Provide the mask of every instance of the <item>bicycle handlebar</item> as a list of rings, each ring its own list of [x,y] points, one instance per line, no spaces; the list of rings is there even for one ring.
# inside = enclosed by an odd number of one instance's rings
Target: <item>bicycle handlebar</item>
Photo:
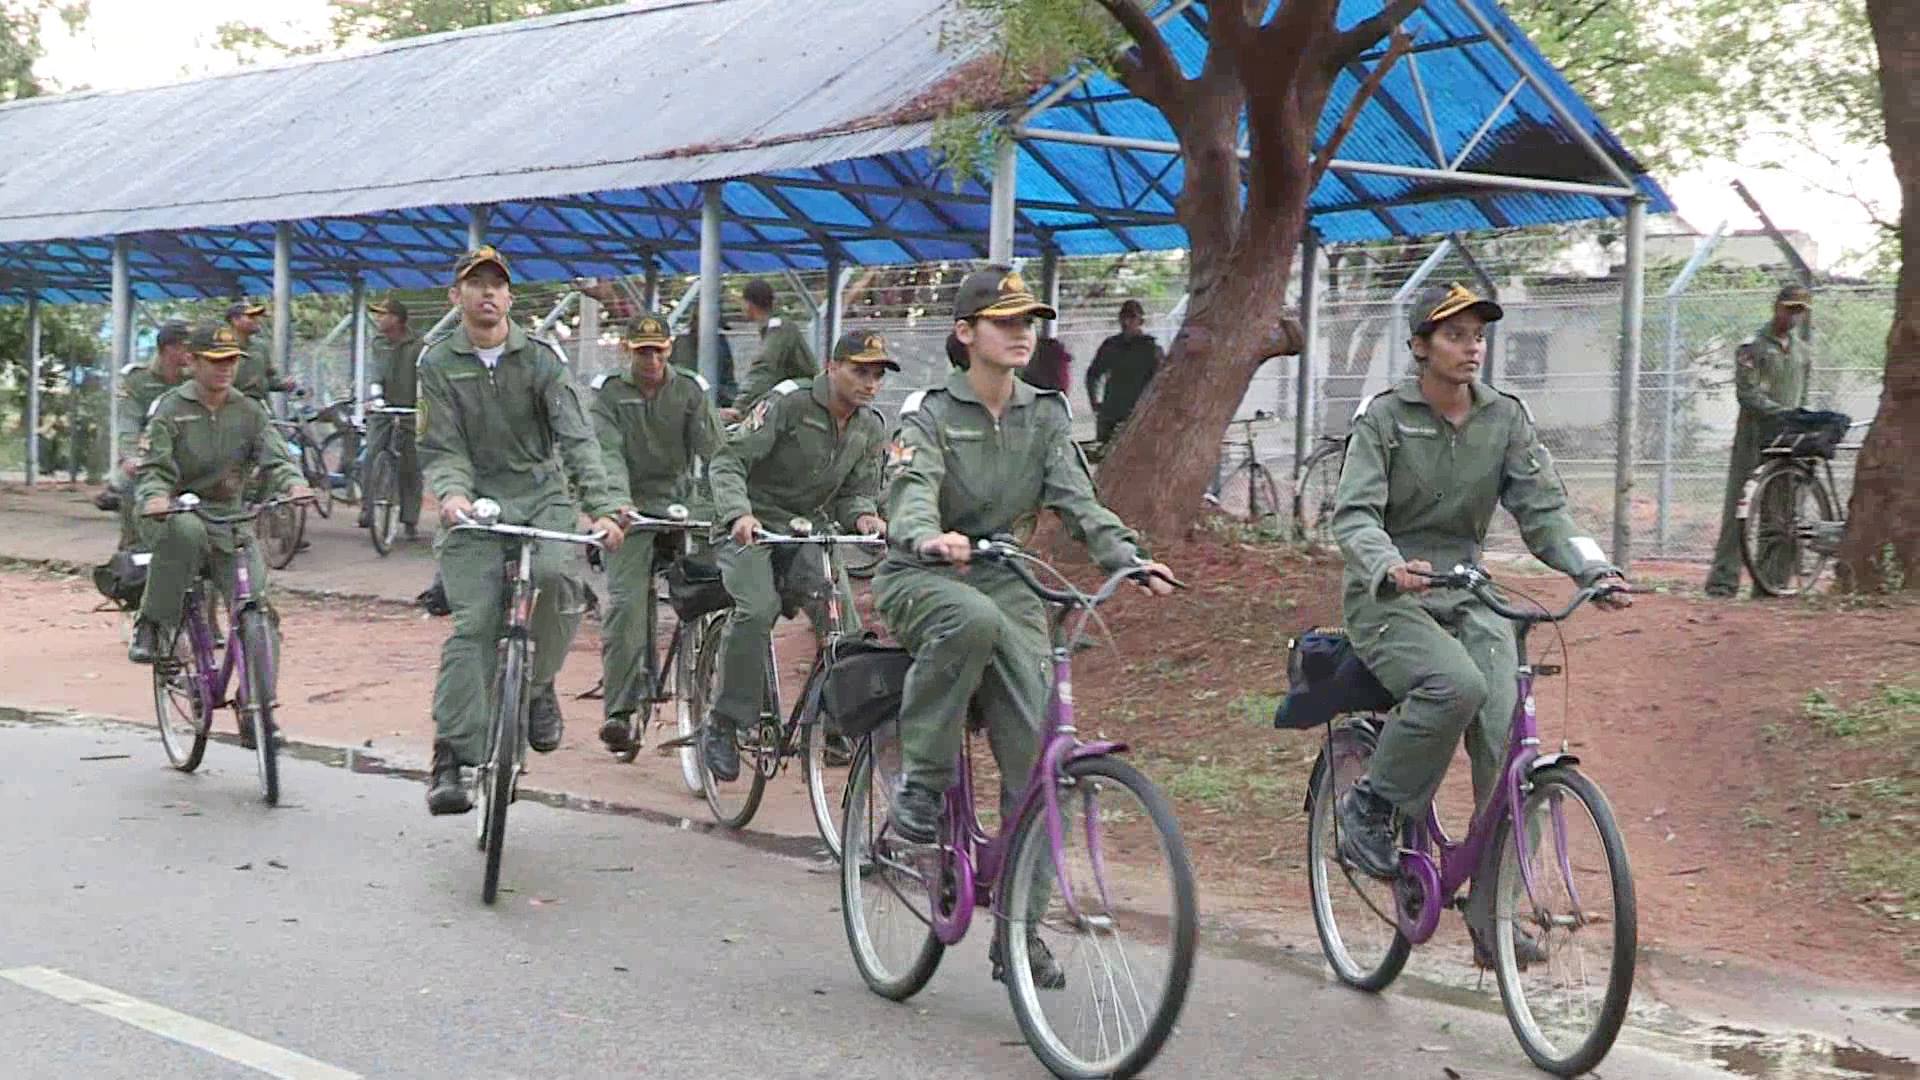
[[[471,531],[516,538],[579,544],[598,549],[607,533],[598,530],[585,534],[575,534],[526,526],[505,524],[498,522],[499,506],[493,500],[484,498],[475,502],[475,514],[459,513],[459,521],[450,531]]]
[[[372,414],[410,417],[417,415],[417,408],[379,405],[369,404],[365,411]]]
[[[141,516],[157,519],[167,518],[179,514],[194,514],[201,517],[210,524],[234,524],[253,520],[268,510],[293,503],[311,501],[311,497],[279,497],[251,505],[241,513],[229,515],[216,515],[204,509],[200,497],[188,491],[177,497],[167,510],[156,514],[143,512]]]
[[[1091,609],[1099,606],[1112,597],[1121,583],[1150,576],[1159,578],[1175,588],[1184,590],[1186,584],[1167,574],[1148,570],[1144,564],[1120,569],[1112,573],[1094,593],[1088,594],[1070,585],[1064,590],[1041,583],[1025,563],[1042,562],[1010,538],[996,537],[976,540],[975,557],[1006,566],[1033,592],[1045,601],[1062,607]]]
[[[663,518],[653,517],[631,510],[625,512],[620,516],[623,527],[639,531],[693,530],[711,528],[712,522],[691,519],[685,506],[676,503],[669,506],[667,516]]]
[[[1557,613],[1544,610],[1533,612],[1520,611],[1503,602],[1494,591],[1494,580],[1483,567],[1462,564],[1447,573],[1414,571],[1415,575],[1433,582],[1435,587],[1465,589],[1494,613],[1511,621],[1528,625],[1560,622],[1570,617],[1573,612],[1591,600],[1622,593],[1631,594],[1638,591],[1622,579],[1611,579],[1581,588],[1566,607]]]
[[[763,529],[755,529],[755,543],[769,546],[810,545],[830,546],[837,545],[860,547],[883,548],[887,542],[884,537],[858,534],[791,535],[776,533]]]

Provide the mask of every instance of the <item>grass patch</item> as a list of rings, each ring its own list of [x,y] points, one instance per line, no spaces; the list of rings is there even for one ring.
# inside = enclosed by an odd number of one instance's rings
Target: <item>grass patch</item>
[[[1273,715],[1284,698],[1280,693],[1247,692],[1238,696],[1229,703],[1228,708],[1235,721],[1251,723],[1257,726],[1267,726],[1271,724]]]
[[[1920,737],[1920,687],[1908,684],[1878,684],[1868,696],[1851,705],[1842,705],[1830,690],[1815,688],[1802,701],[1803,714],[1830,737],[1848,739],[1893,736],[1911,740]]]
[[[1301,778],[1286,778],[1272,772],[1265,761],[1256,765],[1234,764],[1201,758],[1192,761],[1178,762],[1163,759],[1142,763],[1154,781],[1170,799],[1180,803],[1196,804],[1210,811],[1229,813],[1245,813],[1280,798],[1301,782]]]
[[[1873,912],[1897,920],[1920,921],[1920,848],[1912,839],[1920,828],[1920,685],[1911,678],[1877,684],[1860,700],[1844,705],[1831,691],[1815,689],[1803,700],[1803,712],[1825,736],[1876,751],[1869,761],[1870,776],[1829,784],[1819,821],[1836,832],[1841,850],[1840,866],[1853,900]]]

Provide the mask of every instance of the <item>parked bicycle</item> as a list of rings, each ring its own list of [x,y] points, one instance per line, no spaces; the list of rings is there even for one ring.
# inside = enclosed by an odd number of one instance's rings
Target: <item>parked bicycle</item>
[[[333,403],[322,411],[320,418],[332,424],[332,429],[319,444],[322,463],[335,498],[350,504],[358,504],[364,497],[363,473],[364,465],[362,452],[367,434],[365,421],[354,416],[354,401],[349,397]]]
[[[614,753],[618,760],[629,763],[636,759],[655,710],[674,704],[679,736],[664,747],[677,750],[685,782],[691,794],[702,794],[702,768],[696,743],[702,719],[693,702],[693,645],[705,626],[704,617],[725,606],[711,602],[714,596],[725,598],[715,567],[690,572],[711,588],[701,591],[707,602],[694,601],[678,583],[689,581],[686,556],[656,562],[649,586],[658,590],[665,586],[666,598],[677,614],[663,657],[654,645],[657,626],[648,627],[645,668],[628,674],[641,682],[642,693],[636,698],[628,749]],[[643,543],[635,534],[674,533],[686,534],[711,528],[711,522],[692,519],[685,505],[672,504],[663,519],[632,512],[622,518],[630,542]],[[603,693],[616,694],[614,688],[603,688]],[[701,603],[702,610],[692,610],[695,603]]]
[[[1254,427],[1274,418],[1270,412],[1258,411],[1251,417],[1232,421],[1222,445],[1221,461],[1236,461],[1220,478],[1213,494],[1213,501],[1220,511],[1240,521],[1277,528],[1281,506],[1280,489],[1271,472],[1258,456]]]
[[[231,634],[222,636],[210,572],[205,570],[187,591],[182,617],[169,642],[163,642],[152,666],[155,709],[163,747],[174,769],[191,773],[202,763],[215,709],[232,706],[241,730],[243,747],[250,744],[255,753],[262,796],[267,805],[277,804],[280,792],[277,756],[279,737],[275,720],[277,651],[271,619],[263,598],[254,594],[249,555],[252,542],[244,529],[234,529],[234,575],[227,606],[231,614]],[[205,512],[197,495],[186,493],[177,497],[163,517],[181,513],[199,514],[209,525],[236,525],[255,520],[292,499],[275,499],[228,516]]]
[[[492,499],[482,498],[474,501],[473,510],[453,526],[453,530],[490,534],[514,545],[514,553],[503,565],[510,586],[505,601],[505,629],[498,645],[498,669],[491,699],[493,711],[483,763],[474,770],[479,806],[477,846],[485,853],[482,899],[490,905],[496,899],[509,806],[517,797],[518,781],[525,769],[534,646],[530,626],[538,592],[533,581],[533,545],[543,541],[599,547],[603,533],[577,534],[500,523],[500,505]]]
[[[388,435],[377,443],[365,467],[364,497],[368,506],[369,533],[374,549],[383,557],[391,551],[397,540],[402,522],[400,490],[403,461],[394,441],[401,425],[413,426],[417,413],[416,408],[375,405],[366,409],[369,414],[389,417]]]
[[[1323,952],[1338,979],[1361,990],[1379,992],[1396,979],[1414,946],[1430,940],[1446,907],[1463,906],[1458,892],[1473,881],[1493,889],[1490,952],[1506,1016],[1525,1053],[1539,1068],[1566,1077],[1592,1070],[1609,1052],[1627,1013],[1637,952],[1637,907],[1625,842],[1601,789],[1576,768],[1579,759],[1565,750],[1542,755],[1533,693],[1535,677],[1556,674],[1559,668],[1529,664],[1528,633],[1536,625],[1561,622],[1588,601],[1626,590],[1618,581],[1584,588],[1559,612],[1518,610],[1505,602],[1483,568],[1464,566],[1429,576],[1437,587],[1467,590],[1488,609],[1516,624],[1517,698],[1498,790],[1473,817],[1463,840],[1450,839],[1435,810],[1405,825],[1398,879],[1381,882],[1339,860],[1336,802],[1366,770],[1386,717],[1357,713],[1329,723],[1325,746],[1314,765],[1307,798],[1310,901]]]
[[[843,919],[856,966],[872,991],[891,1000],[904,1000],[925,987],[947,948],[963,940],[977,911],[990,911],[1006,945],[997,969],[1027,1043],[1047,1068],[1060,1077],[1130,1077],[1152,1062],[1174,1029],[1191,977],[1197,942],[1197,898],[1186,847],[1166,798],[1140,772],[1119,757],[1125,745],[1078,738],[1071,691],[1071,658],[1095,609],[1141,569],[1121,569],[1089,595],[1009,540],[980,540],[976,557],[1005,563],[1053,610],[1049,619],[1053,689],[1037,763],[1011,812],[989,836],[977,815],[970,745],[959,756],[957,780],[946,794],[941,839],[931,848],[907,842],[892,831],[888,807],[901,770],[897,719],[860,735],[848,784],[841,882]],[[1043,986],[1033,975],[1036,942],[1054,956],[1065,979]],[[1059,588],[1041,583],[1029,565],[1061,581]],[[1114,873],[1120,859],[1127,863],[1124,879]],[[1158,877],[1146,860],[1165,864]]]
[[[1332,548],[1335,543],[1332,532],[1332,520],[1337,501],[1337,493],[1347,440],[1340,436],[1320,436],[1315,447],[1297,469],[1298,481],[1293,491],[1292,510],[1293,526],[1296,539],[1311,548]]]
[[[1798,409],[1776,440],[1762,451],[1762,462],[1749,476],[1735,514],[1739,523],[1742,560],[1760,593],[1788,598],[1803,593],[1817,584],[1837,550],[1846,530],[1845,509],[1834,480],[1831,459],[1839,449],[1858,449],[1839,445],[1853,429],[1867,426],[1867,422],[1853,423],[1845,414]]]
[[[818,834],[835,859],[842,853],[839,828],[844,800],[844,768],[850,756],[845,743],[805,708],[832,659],[853,642],[863,640],[842,632],[845,619],[840,586],[839,549],[885,547],[884,538],[832,532],[815,536],[810,520],[793,518],[788,535],[759,530],[756,544],[819,548],[824,559],[827,590],[824,605],[827,625],[808,677],[783,722],[779,667],[771,636],[767,645],[765,701],[757,723],[736,725],[735,736],[743,764],[741,779],[731,783],[718,781],[700,761],[701,786],[713,817],[730,830],[749,824],[763,799],[765,786],[792,757],[801,759],[809,802]],[[709,715],[715,692],[726,618],[716,614],[704,623],[696,650],[692,701],[703,724]]]

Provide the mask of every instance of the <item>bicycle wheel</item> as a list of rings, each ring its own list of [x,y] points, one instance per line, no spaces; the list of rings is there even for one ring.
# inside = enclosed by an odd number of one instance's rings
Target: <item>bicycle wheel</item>
[[[1807,534],[1811,526],[1835,520],[1831,493],[1814,475],[1795,465],[1783,464],[1764,468],[1751,485],[1746,497],[1746,514],[1741,521],[1741,556],[1758,590],[1770,596],[1788,597],[1800,594],[1816,585],[1830,558]]]
[[[399,532],[400,519],[398,471],[395,462],[384,452],[376,456],[369,466],[366,487],[366,503],[370,520],[369,533],[374,548],[379,555],[385,556],[392,550]]]
[[[1070,762],[1059,790],[1062,817],[1059,855],[1078,915],[1061,895],[1055,868],[1055,842],[1039,805],[1020,821],[1005,882],[1006,983],[1014,1012],[1031,1049],[1057,1077],[1132,1077],[1152,1062],[1173,1030],[1185,998],[1196,954],[1198,917],[1195,884],[1183,840],[1166,799],[1135,767],[1112,756],[1102,756]],[[1032,968],[1037,946],[1052,954],[1065,976],[1065,985],[1050,989],[1036,983]]]
[[[1293,509],[1294,526],[1298,540],[1309,547],[1321,548],[1333,546],[1332,521],[1340,475],[1344,460],[1344,444],[1324,446],[1310,455],[1302,471],[1299,488],[1294,492]]]
[[[1637,952],[1637,908],[1625,845],[1605,797],[1593,783],[1570,766],[1555,766],[1536,772],[1521,811],[1525,829],[1520,847],[1530,853],[1531,900],[1523,876],[1510,821],[1503,822],[1494,839],[1500,855],[1496,878],[1494,940],[1496,974],[1506,1015],[1527,1056],[1541,1069],[1564,1077],[1584,1073],[1598,1065],[1612,1047],[1628,1009]],[[1516,961],[1515,938],[1521,932],[1537,940],[1548,959],[1522,970]]]
[[[1243,460],[1234,466],[1222,481],[1217,493],[1218,505],[1221,512],[1238,520],[1248,521],[1252,502],[1253,473],[1251,460]]]
[[[327,436],[320,444],[321,462],[336,497],[344,502],[352,504],[361,501],[362,493],[354,460],[342,431],[335,431]]]
[[[741,761],[741,774],[734,782],[717,780],[706,767],[699,740],[693,746],[703,794],[715,819],[729,829],[740,829],[751,821],[763,797],[767,777],[760,765],[764,755],[777,755],[780,749],[777,738],[769,738],[760,723],[734,732]],[[696,655],[693,696],[702,739],[717,689],[719,658],[727,619],[720,617],[712,620],[704,627]]]
[[[302,521],[300,506],[280,505],[265,510],[256,521],[255,531],[265,559],[272,569],[283,569],[291,563],[297,550]]]
[[[480,821],[480,839],[485,855],[482,897],[485,904],[495,903],[504,848],[508,806],[512,801],[519,765],[519,745],[526,728],[524,714],[527,708],[528,661],[525,641],[510,641],[506,645],[501,668],[489,757],[479,786],[482,803]]]
[[[332,484],[319,447],[303,443],[301,455],[301,467],[308,485],[315,493],[314,509],[324,518],[330,517],[333,499]]]
[[[696,655],[696,643],[702,639],[707,623],[723,616],[708,615],[701,618],[679,632],[682,636],[674,661],[673,679],[675,690],[676,736],[681,743],[678,754],[683,781],[692,795],[703,796],[702,768],[698,737],[702,722],[694,689],[694,674]]]
[[[155,659],[152,672],[155,710],[163,746],[172,767],[183,772],[193,772],[203,760],[211,725],[211,710],[205,707],[200,677],[189,631],[184,620],[173,634],[169,648]]]
[[[1309,826],[1308,849],[1310,905],[1324,956],[1340,981],[1363,991],[1378,992],[1392,983],[1403,969],[1412,947],[1397,927],[1393,883],[1380,881],[1342,864],[1337,852],[1338,840],[1335,809],[1339,797],[1365,772],[1373,746],[1372,729],[1349,722],[1335,729],[1314,770],[1315,781],[1309,793]]]
[[[266,613],[256,607],[240,612],[238,634],[243,646],[246,697],[240,720],[251,726],[254,741],[258,775],[263,799],[269,805],[277,805],[280,795],[277,728],[274,720],[275,702],[275,654],[271,627]]]
[[[843,846],[840,831],[844,818],[848,777],[847,765],[851,754],[847,739],[829,730],[823,720],[805,724],[805,740],[802,752],[807,790],[817,832],[832,857],[837,860],[843,856]]]
[[[840,875],[843,922],[855,964],[870,990],[884,998],[901,1002],[927,985],[945,951],[932,928],[931,895],[925,867],[932,863],[920,848],[900,841],[888,827],[889,793],[901,770],[897,725],[886,725],[872,736],[861,741],[849,774],[843,832],[845,843]]]

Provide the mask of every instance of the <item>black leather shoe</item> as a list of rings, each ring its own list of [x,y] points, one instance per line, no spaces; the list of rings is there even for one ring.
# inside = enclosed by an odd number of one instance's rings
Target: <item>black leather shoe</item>
[[[890,810],[890,819],[893,832],[906,841],[921,844],[931,844],[938,840],[938,827],[942,811],[942,795],[928,786],[909,780],[893,798]]]
[[[537,752],[550,753],[560,745],[563,729],[563,720],[556,692],[552,684],[548,683],[535,689],[529,705],[528,740],[530,747]]]
[[[740,760],[737,743],[733,729],[710,717],[707,725],[702,729],[701,742],[702,754],[707,771],[717,780],[727,782],[737,780],[740,772]]]
[[[600,729],[599,736],[604,745],[613,753],[628,753],[636,747],[637,736],[631,718],[627,716],[616,716],[606,720]]]
[[[1341,796],[1336,807],[1336,822],[1339,834],[1338,854],[1342,861],[1375,878],[1390,880],[1397,876],[1399,867],[1397,833],[1398,815],[1392,804],[1374,792],[1364,777]]]
[[[454,757],[450,748],[443,742],[436,741],[427,794],[427,804],[431,815],[446,815],[466,813],[472,809],[471,797],[461,778],[461,767]]]
[[[1547,954],[1537,938],[1526,930],[1516,930],[1514,944],[1515,961],[1519,970],[1526,971],[1532,964],[1545,963],[1548,959]],[[1475,926],[1469,925],[1475,963],[1478,967],[1490,969],[1496,967],[1493,942],[1490,934],[1483,934]]]
[[[138,619],[135,625],[127,654],[131,661],[138,664],[153,664],[158,650],[158,628],[146,619]]]
[[[1044,990],[1060,990],[1066,987],[1066,975],[1043,940],[1036,934],[1030,932],[1027,936],[1029,970],[1036,988]],[[1008,966],[1005,945],[1006,936],[1004,924],[998,924],[991,944],[989,957],[992,967],[992,979],[1005,983]]]

